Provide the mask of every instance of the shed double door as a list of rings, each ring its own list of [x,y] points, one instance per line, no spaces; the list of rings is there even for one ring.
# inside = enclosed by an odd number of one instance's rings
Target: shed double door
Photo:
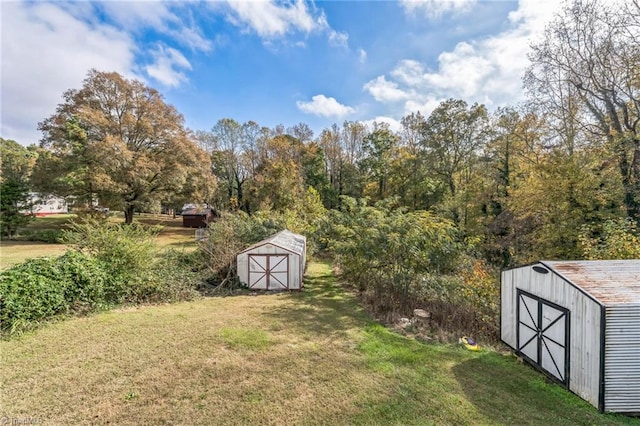
[[[248,282],[249,288],[275,290],[289,288],[289,256],[286,254],[248,254],[248,261],[249,265]]]
[[[518,291],[517,322],[517,351],[563,384],[568,385],[569,310],[523,291]]]

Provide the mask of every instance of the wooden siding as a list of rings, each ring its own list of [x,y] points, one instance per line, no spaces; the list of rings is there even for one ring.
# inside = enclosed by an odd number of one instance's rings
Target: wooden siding
[[[213,217],[211,213],[190,213],[182,215],[183,221],[183,227],[200,228],[206,228],[211,221]]]
[[[621,305],[606,308],[605,369],[605,411],[640,414],[640,305]]]
[[[599,403],[601,330],[601,306],[587,295],[561,277],[551,271],[545,274],[533,271],[533,266],[542,266],[542,263],[508,270],[502,272],[501,289],[501,339],[507,344],[515,349],[517,345],[516,318],[517,309],[516,300],[517,287],[550,302],[566,308],[570,311],[569,374],[569,389],[597,407]]]

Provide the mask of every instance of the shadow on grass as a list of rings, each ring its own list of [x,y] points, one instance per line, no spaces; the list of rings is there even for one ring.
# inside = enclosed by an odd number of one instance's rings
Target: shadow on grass
[[[36,230],[46,230],[65,229],[69,229],[74,220],[76,220],[76,216],[69,214],[62,214],[58,215],[52,215],[40,217],[36,217],[32,222],[28,223],[25,229],[33,231]]]
[[[515,357],[491,353],[486,353],[455,365],[452,370],[469,402],[480,412],[493,422],[504,424],[561,424],[565,425],[592,424],[606,425],[629,424],[640,425],[640,420],[617,415],[601,414],[592,406],[560,386],[550,382],[545,376],[526,365],[520,364]]]
[[[331,272],[323,272],[305,278],[303,290],[296,292],[287,293],[286,297],[292,298],[297,303],[281,307],[276,307],[263,314],[273,321],[286,319],[287,327],[292,327],[304,333],[327,337],[334,336],[345,336],[347,331],[356,327],[361,327],[367,323],[367,318],[364,312],[358,304],[355,298],[342,288]]]

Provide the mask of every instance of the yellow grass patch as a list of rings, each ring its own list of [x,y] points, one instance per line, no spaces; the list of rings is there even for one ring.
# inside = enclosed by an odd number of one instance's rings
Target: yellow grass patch
[[[16,264],[21,263],[31,258],[46,256],[58,256],[63,254],[67,249],[66,245],[59,244],[50,244],[37,242],[2,240],[0,243],[0,270]]]

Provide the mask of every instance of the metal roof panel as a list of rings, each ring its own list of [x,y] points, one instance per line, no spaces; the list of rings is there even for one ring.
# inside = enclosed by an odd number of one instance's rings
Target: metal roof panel
[[[631,260],[608,260],[586,261],[542,261],[542,263],[592,296],[606,306],[610,305],[631,304],[640,304],[640,258]]]

